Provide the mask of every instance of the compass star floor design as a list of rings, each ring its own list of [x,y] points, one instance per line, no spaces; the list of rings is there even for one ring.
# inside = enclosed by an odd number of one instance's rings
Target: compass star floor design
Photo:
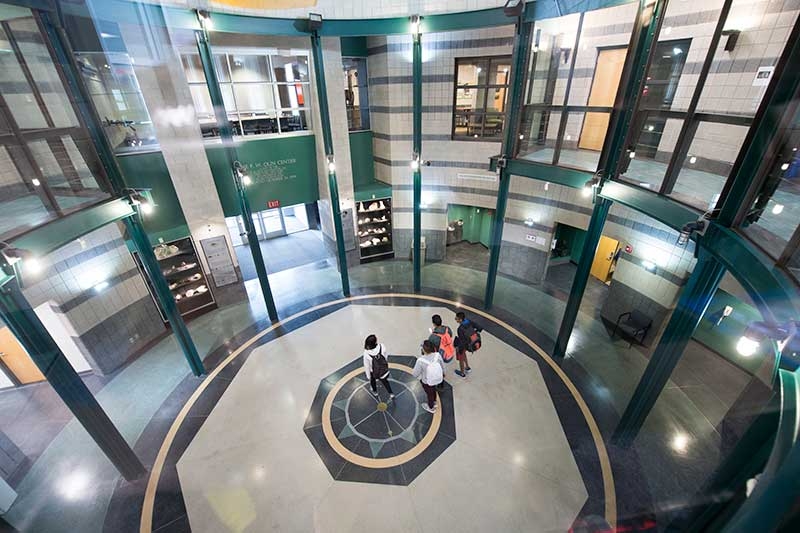
[[[452,388],[447,382],[438,393],[438,410],[432,415],[420,407],[427,400],[424,391],[412,374],[416,358],[411,356],[390,356],[390,383],[395,394],[394,400],[378,382],[378,397],[374,396],[364,375],[362,357],[358,358],[321,381],[305,425],[304,430],[335,480],[407,485],[445,450],[455,439],[455,423]]]
[[[175,447],[186,447],[176,464],[178,486],[193,533],[284,531],[289,532],[343,532],[376,529],[401,532],[500,531],[541,532],[567,531],[583,508],[601,500],[592,477],[582,477],[553,402],[565,402],[564,396],[551,397],[539,362],[500,339],[496,327],[484,322],[483,349],[469,360],[473,371],[466,379],[453,375],[454,364],[448,365],[447,380],[452,389],[443,393],[439,403],[451,406],[453,417],[449,427],[445,407],[436,440],[417,457],[395,468],[361,468],[361,482],[339,480],[317,451],[325,440],[324,431],[307,431],[322,424],[321,411],[312,410],[352,370],[358,374],[347,379],[331,401],[331,423],[336,441],[354,441],[349,447],[365,461],[391,459],[406,441],[398,437],[374,451],[368,439],[377,439],[386,424],[352,424],[366,438],[342,435],[344,410],[332,404],[349,398],[351,415],[359,416],[355,403],[365,402],[359,357],[365,336],[374,332],[387,349],[392,364],[409,366],[413,358],[391,354],[417,354],[421,340],[427,336],[431,314],[438,313],[453,327],[453,309],[431,304],[411,306],[349,304],[294,328],[291,323],[284,334],[252,349],[231,377],[218,399],[187,446],[180,432]],[[412,392],[419,402],[422,394],[400,369],[392,368],[393,380],[409,383],[407,392],[397,399],[398,408]],[[411,411],[403,412],[393,433],[411,424]],[[435,454],[424,469],[417,463],[426,453]],[[419,418],[413,425],[422,431],[428,423]],[[397,476],[416,466],[404,480]],[[349,463],[338,475],[350,475]],[[405,385],[397,382],[398,394]]]

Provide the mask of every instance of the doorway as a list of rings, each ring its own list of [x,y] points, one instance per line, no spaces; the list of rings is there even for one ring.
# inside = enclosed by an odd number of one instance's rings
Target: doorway
[[[494,216],[493,210],[472,206],[449,204],[447,211],[448,221],[445,262],[451,264],[482,271],[487,270],[489,259],[489,243]]]
[[[616,267],[620,245],[619,241],[605,236],[601,236],[591,267],[591,275],[606,284],[610,283],[614,271]]]
[[[602,107],[613,107],[626,57],[627,47],[618,47],[616,48],[607,48],[599,50],[594,76],[587,105]],[[598,151],[602,150],[610,118],[610,112],[586,112],[578,146],[580,148]]]
[[[2,361],[2,369],[4,374],[11,374],[8,379],[15,379],[21,385],[43,381],[46,380],[44,376],[9,328],[4,326],[0,330],[0,361]]]

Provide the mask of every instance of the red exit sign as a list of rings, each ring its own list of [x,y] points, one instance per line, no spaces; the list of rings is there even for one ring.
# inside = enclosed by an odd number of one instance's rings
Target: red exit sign
[[[280,206],[280,201],[278,200],[271,200],[267,202],[267,207],[271,209],[274,208],[279,208]]]

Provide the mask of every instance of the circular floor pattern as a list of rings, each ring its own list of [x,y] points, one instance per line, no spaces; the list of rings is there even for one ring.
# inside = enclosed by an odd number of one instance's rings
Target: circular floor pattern
[[[192,409],[204,393],[213,390],[208,387],[216,382],[215,378],[230,368],[240,355],[247,354],[269,334],[279,328],[292,327],[296,322],[305,320],[314,314],[346,304],[350,305],[363,301],[387,301],[393,306],[395,300],[416,302],[429,304],[433,302],[464,310],[486,320],[485,327],[490,323],[495,324],[526,345],[535,353],[533,359],[545,364],[564,386],[564,392],[574,399],[578,411],[585,421],[596,451],[601,481],[600,492],[597,497],[604,510],[604,517],[611,528],[616,527],[616,495],[609,457],[598,426],[589,408],[575,385],[567,375],[549,355],[519,330],[505,322],[477,308],[444,298],[400,293],[378,293],[344,298],[324,303],[302,311],[281,320],[255,335],[226,357],[193,392],[176,417],[164,439],[151,469],[145,492],[141,513],[140,532],[146,533],[152,530],[156,500],[173,494],[162,493],[159,485],[166,470],[170,484],[177,484],[176,460],[179,456],[172,453],[173,448],[183,451],[198,428],[186,428],[185,422]],[[324,390],[321,383],[317,394],[322,396],[323,403],[329,390]],[[160,513],[163,505],[171,505],[170,501],[165,501],[157,506]],[[178,489],[174,496],[181,498],[180,487],[176,485]],[[364,469],[370,472],[380,472],[382,469]],[[412,460],[399,468],[412,465]],[[174,446],[179,438],[183,444]],[[345,484],[345,486],[357,486],[362,484]],[[184,429],[191,433],[185,434]]]
[[[364,374],[361,356],[321,381],[303,429],[312,444],[335,480],[402,485],[408,485],[456,439],[452,388],[446,383],[437,398],[439,407],[433,415],[422,409],[421,404],[427,400],[424,391],[412,374],[415,356],[390,356],[390,383],[396,398],[391,398],[381,383],[378,383],[378,398],[374,396]]]

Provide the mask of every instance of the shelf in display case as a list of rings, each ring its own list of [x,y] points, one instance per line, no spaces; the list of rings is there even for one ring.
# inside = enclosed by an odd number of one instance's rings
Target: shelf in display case
[[[182,316],[196,316],[216,307],[216,303],[209,281],[204,272],[191,236],[157,245],[153,249],[162,272],[169,286],[170,291]],[[149,290],[163,321],[167,322],[166,316],[155,295],[155,291],[148,278],[145,274],[138,256],[134,251],[133,256],[145,279]]]
[[[394,256],[392,237],[391,198],[377,198],[356,202],[356,221],[359,229],[358,233],[367,232],[367,234],[356,236],[359,242],[360,256],[362,262],[367,262],[390,258]],[[374,238],[385,239],[388,240],[362,246],[362,245]],[[373,210],[368,209],[373,205],[378,207]],[[379,217],[384,220],[372,220]],[[373,230],[382,230],[377,233]]]

